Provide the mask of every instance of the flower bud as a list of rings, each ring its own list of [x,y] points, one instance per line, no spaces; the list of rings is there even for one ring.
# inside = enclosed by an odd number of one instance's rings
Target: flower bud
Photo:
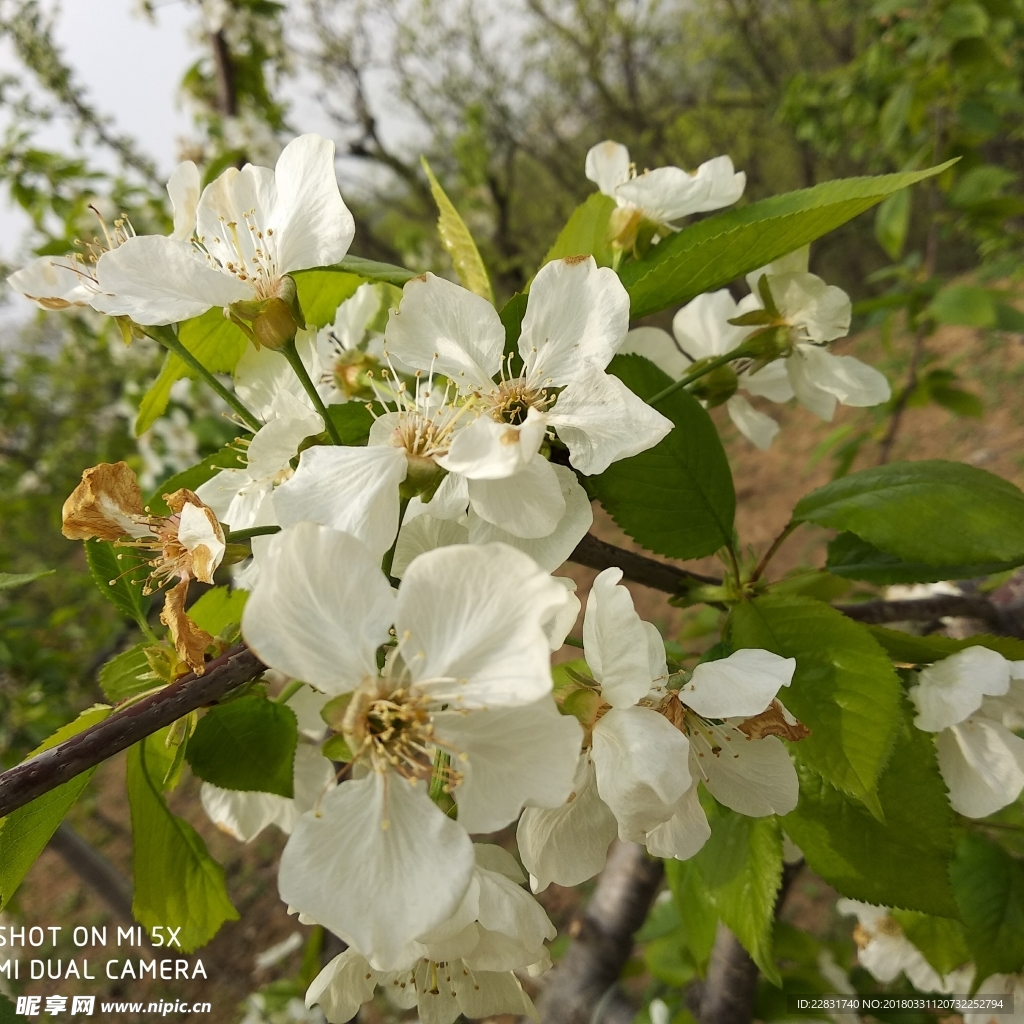
[[[734,369],[728,365],[722,365],[701,376],[690,385],[688,391],[702,401],[710,408],[722,404],[734,395],[738,387],[738,378]],[[712,361],[710,357],[695,363],[689,373],[698,372],[703,364],[707,364]]]

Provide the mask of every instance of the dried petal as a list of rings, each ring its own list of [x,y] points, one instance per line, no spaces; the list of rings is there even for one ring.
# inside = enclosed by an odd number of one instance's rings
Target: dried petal
[[[771,735],[779,736],[791,741],[799,741],[810,735],[810,730],[802,723],[786,714],[785,710],[779,701],[775,700],[765,711],[740,723],[738,727],[749,739],[759,739]]]
[[[134,517],[144,517],[143,499],[135,474],[124,461],[114,464],[102,463],[86,470],[82,476],[82,481],[65,502],[62,511],[62,531],[65,537],[76,540],[95,539],[114,541],[126,535],[134,537],[143,536],[149,532],[148,526],[139,524]]]
[[[168,626],[174,646],[179,655],[197,675],[203,674],[205,667],[204,653],[207,646],[212,643],[213,637],[195,625],[185,612],[185,601],[190,580],[184,579],[166,593],[164,605],[160,618],[163,623]]]

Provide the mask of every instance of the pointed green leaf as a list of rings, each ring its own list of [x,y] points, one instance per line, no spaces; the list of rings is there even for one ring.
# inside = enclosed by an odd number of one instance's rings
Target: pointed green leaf
[[[366,281],[386,283],[400,288],[407,282],[417,276],[417,272],[398,266],[349,255],[331,267],[323,269],[343,272],[356,275]]]
[[[910,704],[902,699],[896,718],[898,733],[891,757],[878,783],[877,792],[885,822],[873,817],[863,805],[832,786],[805,763],[797,763],[801,786],[799,806],[782,820],[783,828],[804,854],[810,867],[841,894],[867,903],[913,910],[954,919],[960,916],[948,876],[953,853],[952,812],[938,767],[933,737],[913,727]]]
[[[681,921],[682,939],[695,963],[703,967],[707,963],[714,943],[719,917],[700,872],[692,860],[683,861],[665,860],[666,877]]]
[[[0,572],[0,591],[16,588],[42,578],[56,574],[56,569],[29,573],[17,574],[4,572]]]
[[[993,973],[1015,974],[1024,967],[1024,862],[1012,856],[996,843],[977,834],[969,834],[959,844],[951,872],[956,899],[967,931],[967,939],[976,965],[975,986]]]
[[[938,635],[918,636],[879,626],[867,626],[868,630],[893,661],[911,664],[929,664],[971,646],[982,646],[996,651],[1008,660],[1024,660],[1024,640],[1008,637],[998,637],[985,634],[976,634],[962,640]]]
[[[654,448],[614,464],[602,474],[588,478],[588,486],[619,526],[647,549],[669,557],[688,559],[707,555],[732,542],[735,494],[728,461],[713,422],[697,400],[683,389],[658,404],[658,410],[674,422],[676,428]],[[648,399],[672,383],[671,378],[647,359],[636,355],[616,356],[608,368],[638,396]]]
[[[119,548],[105,541],[87,540],[85,544],[86,558],[90,572],[98,587],[123,615],[134,620],[144,629],[151,598],[143,593],[143,586],[150,572],[150,566],[130,548]]]
[[[821,602],[807,597],[770,595],[736,605],[729,619],[728,634],[733,647],[763,648],[781,656],[796,658],[796,669],[791,686],[780,692],[780,701],[811,730],[811,735],[793,746],[802,761],[820,773],[827,782],[868,805],[877,814],[876,782],[890,754],[899,722],[901,685],[888,657],[866,629]]]
[[[626,264],[619,274],[631,297],[631,316],[635,319],[690,300],[698,294],[724,286],[733,280],[799,248],[829,232],[893,194],[948,167],[948,163],[924,171],[837,180],[767,199],[701,220],[655,245],[644,259]]]
[[[334,322],[338,308],[344,301],[352,296],[364,280],[359,275],[324,269],[317,269],[297,272],[291,275],[295,281],[300,308],[309,328],[320,328]]]
[[[886,198],[878,207],[875,222],[875,235],[879,243],[888,256],[894,261],[900,258],[905,244],[910,221],[911,205],[911,193],[909,189],[903,189]]]
[[[194,773],[203,780],[225,789],[270,793],[289,798],[293,797],[293,767],[298,735],[296,715],[289,707],[252,694],[210,709],[201,719],[189,742],[186,757]]]
[[[26,874],[91,778],[95,768],[82,773],[0,819],[0,910],[7,905]],[[107,706],[97,705],[80,714],[74,721],[60,728],[29,755],[29,759],[104,720],[113,710]]]
[[[892,918],[899,924],[907,938],[924,956],[927,961],[943,977],[972,959],[972,955],[967,943],[965,926],[958,920],[924,914],[920,912],[895,909],[891,911]]]
[[[950,565],[930,565],[919,562],[906,561],[882,551],[850,532],[842,532],[828,544],[827,567],[832,574],[843,578],[860,580],[878,585],[883,585],[977,578],[1013,568],[1017,563],[1013,561]]]
[[[127,763],[127,783],[133,835],[134,917],[145,927],[181,927],[180,941],[183,952],[189,952],[209,942],[225,921],[238,919],[238,915],[226,891],[223,867],[211,858],[201,838],[189,824],[171,813],[164,800],[160,784],[170,760],[151,748],[160,740],[151,737],[129,749]]]
[[[616,205],[615,199],[598,192],[592,194],[575,209],[544,258],[544,264],[556,259],[581,255],[593,255],[599,266],[611,266],[613,254],[609,239],[609,219]]]
[[[853,533],[870,544],[902,560],[933,565],[1020,564],[1024,561],[1024,493],[1008,481],[966,464],[937,460],[892,463],[853,473],[832,482],[802,498],[794,510],[793,519]]]
[[[346,446],[358,446],[367,444],[370,429],[374,421],[374,417],[368,406],[358,401],[352,401],[345,403],[328,406],[328,412],[340,438],[342,444]]]
[[[464,221],[436,178],[425,157],[421,157],[421,164],[430,184],[431,193],[439,211],[437,229],[442,244],[449,255],[461,283],[469,290],[493,303],[494,296],[485,266],[470,232]]]
[[[197,627],[216,637],[228,626],[240,623],[242,613],[249,595],[248,591],[240,589],[232,590],[225,586],[219,586],[206,591],[189,609],[188,614]]]
[[[775,903],[782,876],[782,843],[781,830],[776,817],[754,818],[743,815],[709,801],[705,804],[712,833],[707,843],[692,860],[705,885],[709,900],[721,919],[733,932],[767,978],[775,985],[782,985],[774,959],[772,945],[775,916]]]
[[[143,395],[134,427],[135,437],[142,436],[164,412],[170,399],[171,388],[178,379],[186,375],[187,369],[182,361],[171,352],[167,352],[160,372],[154,382]]]
[[[138,644],[122,652],[110,660],[100,669],[99,680],[101,688],[109,700],[116,703],[160,685],[161,681],[154,673],[145,652],[146,644]]]

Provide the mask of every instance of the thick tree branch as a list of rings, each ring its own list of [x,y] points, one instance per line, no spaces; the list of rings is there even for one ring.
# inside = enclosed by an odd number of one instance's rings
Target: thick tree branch
[[[588,533],[579,543],[570,556],[569,560],[592,569],[602,570],[613,566],[621,568],[626,578],[654,589],[673,594],[681,592],[694,583],[717,585],[721,583],[720,579],[691,572],[612,545]]]
[[[616,998],[614,986],[633,949],[633,935],[643,922],[663,877],[663,863],[650,857],[638,844],[616,842],[611,849],[606,866],[600,877],[594,894],[586,908],[573,922],[569,929],[574,942],[555,970],[539,1001],[542,1024],[605,1024],[623,1019],[622,1011],[625,998]]]
[[[105,720],[0,775],[0,817],[4,816],[198,708],[215,703],[226,694],[261,674],[265,667],[251,651],[240,643],[208,664],[203,676],[188,675],[147,698],[113,713]]]
[[[997,633],[1008,635],[1020,635],[1022,624],[1016,617],[996,606],[988,597],[977,595],[938,595],[926,598],[901,600],[876,600],[853,604],[840,604],[833,606],[839,611],[857,621],[875,625],[903,621],[931,621],[945,617],[956,617],[976,619],[984,622]]]

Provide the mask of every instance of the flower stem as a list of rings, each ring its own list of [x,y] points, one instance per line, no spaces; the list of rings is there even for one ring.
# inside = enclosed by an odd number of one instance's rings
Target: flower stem
[[[790,521],[782,531],[775,539],[763,556],[755,569],[751,577],[751,582],[756,582],[761,576],[769,563],[784,542],[793,531],[800,525],[798,522]]]
[[[283,345],[280,350],[289,363],[314,406],[324,421],[326,430],[332,441],[336,445],[342,445],[342,439],[323,401],[311,379],[299,355],[293,339]]]
[[[268,525],[243,529],[236,531],[230,531],[226,534],[225,541],[228,543],[239,543],[250,539],[254,537],[270,535],[274,534],[280,531],[282,527],[275,525]]]
[[[255,432],[261,428],[262,424],[245,406],[237,396],[226,388],[184,345],[170,326],[144,326],[140,325],[142,331],[180,359],[215,391],[241,418],[246,425]]]
[[[382,570],[394,586],[398,586],[398,580],[393,577],[391,573],[399,536],[404,518],[410,498],[400,498],[398,522],[398,531],[394,542],[391,547],[385,554],[382,560]]]
[[[674,394],[708,373],[737,359],[744,357],[749,354],[742,345],[734,350],[708,362],[695,371],[674,382],[670,385],[647,400],[647,404],[653,405]]]
[[[274,699],[276,703],[284,704],[300,689],[305,685],[301,680],[294,680],[284,688],[278,696]]]

